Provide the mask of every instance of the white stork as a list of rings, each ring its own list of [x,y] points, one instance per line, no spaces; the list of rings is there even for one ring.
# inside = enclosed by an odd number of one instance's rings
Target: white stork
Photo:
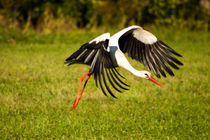
[[[124,53],[127,53],[129,57],[138,61],[144,65],[147,69],[152,71],[159,79],[161,75],[166,77],[164,70],[174,77],[174,74],[168,65],[176,69],[180,69],[174,64],[183,65],[180,61],[172,55],[182,56],[164,43],[156,38],[153,34],[145,30],[139,26],[133,25],[122,30],[110,37],[110,33],[106,33],[101,35],[89,42],[83,45],[75,52],[71,56],[66,59],[65,64],[71,65],[77,63],[90,65],[90,68],[88,72],[81,76],[78,94],[73,106],[71,110],[75,109],[81,97],[88,80],[93,73],[95,82],[100,85],[102,92],[107,96],[106,90],[112,97],[116,98],[108,85],[108,81],[114,90],[119,92],[123,92],[120,89],[128,90],[129,85],[123,82],[119,77],[125,79],[116,69],[116,67],[121,67],[129,71],[134,75],[141,78],[149,80],[162,87],[164,87],[159,82],[152,77],[150,72],[146,71],[140,71],[133,68],[125,57]],[[87,76],[85,83],[81,92],[82,80]]]

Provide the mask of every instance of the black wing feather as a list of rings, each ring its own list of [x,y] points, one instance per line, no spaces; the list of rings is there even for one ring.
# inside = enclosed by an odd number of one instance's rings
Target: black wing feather
[[[156,56],[156,54],[155,56],[153,52],[151,53],[153,53],[152,57],[153,57],[155,61],[154,61],[156,65],[157,68],[162,75],[162,76],[166,77],[166,75],[163,69],[162,68],[160,63]]]
[[[150,51],[147,51],[148,55],[147,53],[150,63],[151,63],[151,66],[152,70],[157,77],[160,78],[160,76],[155,65],[154,58],[153,59]],[[147,49],[150,49],[150,46],[148,46],[149,48]]]
[[[170,66],[175,69],[179,69],[179,67],[175,64],[182,65],[184,64],[172,55],[178,56],[182,58],[182,56],[162,41],[158,40],[152,44],[146,44],[141,41],[135,37],[134,36],[133,31],[137,30],[138,33],[138,29],[132,29],[123,35],[119,38],[119,44],[120,50],[124,53],[128,53],[128,56],[140,62],[149,70],[153,71],[154,74],[159,78],[160,78],[160,74],[165,77],[166,77],[164,70],[172,76],[174,76],[173,72],[169,66]],[[140,32],[144,30],[139,29]],[[144,35],[143,33],[139,35]]]
[[[122,88],[120,89],[128,90],[128,89],[124,87],[117,81],[113,75],[113,74],[109,69],[109,75],[110,73],[111,77],[118,87]]]
[[[166,63],[165,65],[165,63],[161,56],[157,51],[156,49],[152,49],[152,50],[156,56],[156,58],[158,58],[160,63],[167,72],[172,76],[174,76],[174,74],[168,66]]]
[[[106,81],[106,80],[104,72],[104,68],[103,63],[100,67],[101,69],[100,70],[103,77],[104,84],[107,90],[110,94],[112,97],[116,98],[116,97],[112,92],[109,87]]]
[[[112,88],[116,90],[116,91],[121,92],[117,87],[117,86],[125,90],[127,90],[128,89],[124,87],[121,85],[129,86],[121,80],[118,76],[123,77],[121,78],[126,79],[114,68],[116,67],[113,63],[110,54],[106,50],[108,46],[108,41],[110,40],[104,40],[106,41],[101,41],[96,43],[95,41],[90,43],[86,43],[80,47],[80,49],[72,54],[71,56],[66,59],[65,64],[71,65],[72,64],[78,63],[81,64],[85,64],[90,65],[90,69],[89,72],[94,75],[95,83],[96,81],[96,85],[98,88],[98,83],[104,95],[107,96],[107,91],[112,97],[116,98],[116,97],[113,93],[110,87],[109,86],[109,82]],[[112,73],[110,71],[111,69]]]
[[[176,69],[180,69],[172,62],[171,62],[170,58],[169,60],[168,58],[164,51],[159,48],[160,47],[155,47],[156,49],[161,55],[166,62],[171,66]]]
[[[159,41],[161,44],[162,45],[167,48],[170,52],[178,56],[182,57],[182,55],[181,55],[174,50],[170,47],[160,40]]]
[[[106,70],[106,74],[108,79],[110,83],[114,89],[121,93],[122,91],[119,90],[112,81],[108,73],[107,69],[104,70]]]

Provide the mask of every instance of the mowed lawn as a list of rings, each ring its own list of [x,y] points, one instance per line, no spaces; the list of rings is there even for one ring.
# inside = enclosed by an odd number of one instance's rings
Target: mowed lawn
[[[114,100],[111,96],[105,97],[100,89],[96,87],[92,76],[89,81],[77,108],[73,111],[69,111],[76,99],[80,76],[89,70],[89,66],[76,64],[69,67],[63,63],[68,56],[79,48],[81,44],[85,43],[104,32],[101,31],[75,31],[68,33],[46,34],[30,33],[0,32],[0,139],[30,138],[41,139],[70,139],[144,139],[210,139],[210,74],[210,32],[177,31],[168,29],[151,31],[160,39],[168,44],[184,56],[180,60],[185,64],[178,70],[174,70],[175,76],[158,79],[160,83],[164,84],[166,88],[161,88],[149,81],[138,78],[125,70],[119,69],[119,72],[127,78],[126,82],[131,85],[130,90],[120,93],[114,93],[119,98]],[[141,63],[128,59],[137,70],[145,70]]]

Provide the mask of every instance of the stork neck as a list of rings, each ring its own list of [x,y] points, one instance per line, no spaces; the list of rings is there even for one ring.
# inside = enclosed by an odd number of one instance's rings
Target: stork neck
[[[143,72],[138,70],[137,70],[130,65],[131,66],[127,67],[127,70],[131,72],[133,74],[138,77],[143,78]]]
[[[119,50],[117,50],[115,54],[115,56],[117,63],[118,66],[123,68],[129,71],[133,74],[138,77],[144,78],[143,73],[142,71],[137,71],[139,70],[134,69],[128,61],[124,54]]]

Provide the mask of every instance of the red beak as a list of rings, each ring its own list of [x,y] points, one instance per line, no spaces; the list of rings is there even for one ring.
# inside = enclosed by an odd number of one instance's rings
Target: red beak
[[[161,84],[151,76],[147,79],[153,82],[163,88],[164,86]]]

